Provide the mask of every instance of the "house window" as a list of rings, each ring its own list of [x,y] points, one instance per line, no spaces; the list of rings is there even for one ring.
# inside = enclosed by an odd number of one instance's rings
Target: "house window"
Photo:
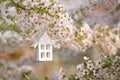
[[[51,57],[50,52],[46,52],[46,57],[49,58]]]
[[[40,56],[39,57],[40,59],[38,60],[43,61],[47,61],[52,60],[52,48],[51,44],[40,44],[40,49],[39,47],[40,51],[39,49]]]
[[[45,53],[43,52],[41,52],[41,58],[45,58]]]
[[[44,50],[45,49],[45,45],[43,44],[41,44],[41,50]]]
[[[47,50],[50,50],[50,44],[47,44],[46,47]]]

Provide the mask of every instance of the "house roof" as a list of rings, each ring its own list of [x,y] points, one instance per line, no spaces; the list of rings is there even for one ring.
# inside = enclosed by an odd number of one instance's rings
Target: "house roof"
[[[40,38],[41,38],[44,33],[43,31],[41,32],[40,32],[38,36],[31,46],[32,47],[36,48],[34,47],[36,47],[38,43]]]

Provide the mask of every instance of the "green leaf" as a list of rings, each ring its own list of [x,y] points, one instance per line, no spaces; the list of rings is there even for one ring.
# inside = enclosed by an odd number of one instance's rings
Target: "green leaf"
[[[43,6],[44,4],[45,3],[42,3],[38,4],[38,6]]]
[[[34,30],[34,33],[38,32],[36,31],[38,30]]]
[[[53,2],[55,0],[50,0],[48,1]]]
[[[30,75],[31,71],[27,71],[29,72],[23,72],[22,75],[25,79],[26,80],[30,80],[29,76],[27,75]]]
[[[44,77],[44,80],[49,80],[48,77]]]
[[[20,8],[16,6],[16,13],[19,13],[20,12]]]
[[[76,80],[74,75],[68,75],[65,77],[69,79],[67,80]]]
[[[20,4],[22,1],[24,0],[20,0]]]
[[[76,36],[79,40],[83,40],[83,36],[81,36],[77,31],[75,34],[75,38]]]
[[[15,17],[16,16],[7,16],[7,18],[13,20]]]
[[[2,80],[8,80],[3,76],[2,76]]]
[[[56,14],[53,16],[57,19],[59,19],[60,16]]]
[[[7,0],[0,0],[0,4],[1,3],[5,1]]]
[[[54,24],[52,23],[48,25],[51,29],[52,28],[54,27]]]
[[[29,28],[26,32],[26,34],[30,34],[31,32],[31,30]]]
[[[9,24],[10,29],[14,29],[15,28],[15,24],[11,24],[10,26]]]
[[[37,77],[36,80],[41,80],[40,77]]]
[[[111,38],[111,41],[115,43],[116,41],[116,39],[115,38]]]
[[[2,65],[4,64],[0,63],[0,68],[4,66]]]
[[[25,74],[24,75],[25,80],[30,80],[29,76]]]
[[[28,13],[28,16],[32,15],[31,14],[30,10]]]
[[[40,8],[36,8],[38,7],[34,8],[39,12],[42,12],[42,9]]]
[[[120,57],[120,54],[118,53],[115,55]]]
[[[8,7],[12,4],[8,2],[7,4],[6,2],[5,8],[8,9]]]
[[[103,59],[102,62],[102,67],[104,68],[112,65],[112,62],[110,58],[106,58],[108,59]]]
[[[3,18],[0,14],[0,19],[4,19]]]

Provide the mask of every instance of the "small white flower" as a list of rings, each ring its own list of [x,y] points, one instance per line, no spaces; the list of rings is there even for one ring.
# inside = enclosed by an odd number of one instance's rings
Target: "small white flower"
[[[85,61],[89,60],[89,58],[85,56],[84,55],[84,60],[87,60]]]
[[[94,67],[98,68],[101,68],[102,66],[101,67],[102,63],[101,60],[96,60],[98,61],[95,61],[96,66]]]
[[[85,76],[83,75],[88,75],[89,73],[90,72],[86,69],[83,69],[82,75]]]
[[[96,77],[98,75],[96,70],[93,70],[93,73]]]
[[[58,7],[60,10],[60,11],[64,10],[64,6],[63,5],[59,5]]]
[[[87,68],[91,70],[95,69],[94,68],[94,65],[91,63],[87,63]]]
[[[77,70],[79,70],[83,69],[84,65],[85,64],[80,64],[78,65],[77,66]]]

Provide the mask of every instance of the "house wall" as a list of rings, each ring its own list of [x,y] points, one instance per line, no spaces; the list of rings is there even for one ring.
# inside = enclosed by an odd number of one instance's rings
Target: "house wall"
[[[39,61],[39,45],[37,45],[35,55],[36,60]]]
[[[48,36],[45,32],[39,40],[39,43],[48,44],[52,44],[53,43],[49,36]]]
[[[53,60],[53,47],[51,43],[50,47],[51,45],[51,60]]]
[[[38,50],[39,48],[38,52],[39,56],[38,54],[39,58],[38,56],[39,60],[40,61],[52,61],[53,59],[52,44],[50,44],[50,49],[49,50],[43,49],[45,50],[41,50],[41,44],[37,44],[39,45],[38,48],[39,46]],[[52,53],[50,55],[52,56],[50,58],[46,58],[47,55],[46,54],[48,52]],[[45,53],[45,58],[41,58],[41,52],[44,52]],[[46,45],[48,44],[44,44],[44,45],[46,49]]]
[[[48,33],[44,33],[40,38],[39,36],[36,42],[35,40],[36,44],[35,42],[32,46],[36,47],[36,53],[35,56],[37,57],[35,57],[37,61],[52,61],[53,59],[52,45],[54,43],[52,41],[47,34]],[[50,52],[51,57],[47,58],[46,56],[48,51],[49,52]],[[49,44],[50,45],[50,49],[48,50],[46,49],[46,45]],[[44,56],[46,57],[42,58],[41,57],[41,52],[44,52]],[[41,45],[44,45],[45,48],[43,49],[41,49]]]

